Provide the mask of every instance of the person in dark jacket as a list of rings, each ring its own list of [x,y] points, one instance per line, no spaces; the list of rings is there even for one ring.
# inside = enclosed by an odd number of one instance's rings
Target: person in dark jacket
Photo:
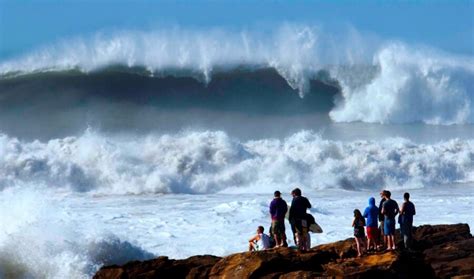
[[[404,202],[400,210],[399,220],[402,237],[404,241],[404,245],[406,249],[410,249],[411,247],[412,237],[413,217],[416,213],[415,206],[411,201],[409,201],[410,197],[410,193],[404,193]]]
[[[271,202],[269,206],[269,210],[271,217],[272,221],[271,230],[274,237],[276,243],[275,247],[281,247],[285,246],[286,241],[285,226],[284,221],[285,223],[285,216],[288,210],[288,207],[286,201],[282,199],[280,191],[274,191],[274,198]]]
[[[293,199],[291,205],[289,214],[289,218],[292,230],[295,237],[295,241],[300,251],[307,251],[309,248],[307,244],[307,239],[308,229],[309,225],[306,219],[306,213],[307,209],[311,208],[311,204],[307,198],[302,196],[301,190],[299,188],[295,188],[291,193]]]
[[[384,232],[384,220],[385,218],[383,214],[382,215],[382,210],[383,204],[386,200],[386,198],[384,196],[386,192],[386,190],[384,190],[380,192],[380,196],[381,198],[378,209],[379,209],[378,215],[379,225],[379,233],[380,231],[379,238],[379,242],[380,244],[378,248],[382,248],[385,241]]]

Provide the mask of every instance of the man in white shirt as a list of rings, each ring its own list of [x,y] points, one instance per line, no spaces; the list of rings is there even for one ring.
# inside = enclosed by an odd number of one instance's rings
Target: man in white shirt
[[[264,227],[260,225],[257,229],[257,234],[249,240],[249,251],[258,251],[268,249],[270,248],[270,239],[268,235],[264,233]]]

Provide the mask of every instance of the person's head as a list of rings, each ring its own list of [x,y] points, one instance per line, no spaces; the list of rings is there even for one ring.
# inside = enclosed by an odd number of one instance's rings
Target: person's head
[[[403,194],[405,195],[403,196],[406,201],[409,201],[410,197],[410,194],[407,192]]]
[[[277,191],[274,192],[274,197],[277,198],[281,197],[281,192],[277,190]]]
[[[385,196],[385,194],[386,190],[382,190],[380,193],[380,198],[384,198]]]
[[[362,215],[359,209],[355,209],[354,212],[354,217],[357,218],[362,218]]]
[[[369,205],[371,206],[375,206],[375,198],[374,197],[370,197],[368,203],[369,201]]]
[[[257,231],[259,233],[263,233],[264,231],[264,227],[262,226],[258,226]]]
[[[384,195],[387,199],[390,199],[391,197],[391,192],[387,190],[388,191],[383,191],[385,192]]]
[[[294,197],[298,197],[302,195],[301,190],[298,188],[296,188],[292,190],[291,195]]]

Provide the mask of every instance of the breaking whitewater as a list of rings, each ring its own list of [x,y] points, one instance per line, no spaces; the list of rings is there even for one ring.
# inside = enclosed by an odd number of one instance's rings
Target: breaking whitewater
[[[473,227],[474,185],[474,58],[445,52],[427,46],[411,45],[398,41],[369,40],[352,31],[341,39],[324,33],[318,28],[296,25],[288,25],[267,34],[213,30],[127,31],[70,39],[0,62],[0,278],[88,278],[102,265],[166,255],[172,258],[182,258],[197,254],[225,255],[246,249],[246,241],[258,225],[269,226],[268,205],[275,190],[279,189],[290,203],[289,191],[298,185],[315,207],[310,210],[324,230],[323,234],[313,235],[313,245],[351,237],[352,210],[365,208],[368,198],[386,188],[392,191],[396,200],[401,202],[403,192],[409,191],[418,209],[414,224],[464,222]]]

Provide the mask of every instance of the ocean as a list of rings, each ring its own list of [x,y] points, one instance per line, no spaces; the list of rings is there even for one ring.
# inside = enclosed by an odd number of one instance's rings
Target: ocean
[[[165,255],[171,258],[183,258],[198,254],[226,255],[246,250],[248,240],[259,224],[269,228],[268,205],[275,190],[280,190],[286,202],[291,202],[289,192],[298,186],[314,205],[311,211],[325,232],[311,235],[313,245],[352,237],[351,219],[354,208],[365,209],[369,196],[377,197],[381,189],[389,189],[400,204],[404,192],[410,192],[417,209],[414,224],[466,223],[474,227],[474,58],[398,41],[389,41],[360,48],[351,44],[330,42],[316,29],[306,26],[286,26],[267,36],[246,32],[166,30],[152,32],[126,31],[65,40],[0,62],[0,266],[0,278],[90,278],[103,264],[118,264]]]

